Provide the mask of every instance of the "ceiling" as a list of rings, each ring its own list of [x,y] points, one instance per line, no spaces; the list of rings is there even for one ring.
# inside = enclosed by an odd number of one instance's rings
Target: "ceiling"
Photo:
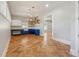
[[[25,17],[29,15],[30,14],[33,16],[41,16],[47,14],[47,13],[52,11],[53,10],[63,6],[68,6],[72,4],[74,2],[68,1],[63,1],[65,2],[61,1],[8,1],[8,4],[10,9],[11,15],[20,16],[24,16]],[[48,4],[48,7],[44,6],[47,4]],[[31,8],[34,6],[36,8]]]

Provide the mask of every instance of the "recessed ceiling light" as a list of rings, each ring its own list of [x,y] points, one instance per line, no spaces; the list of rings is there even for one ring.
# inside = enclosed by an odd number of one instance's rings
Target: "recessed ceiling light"
[[[48,7],[48,4],[44,5],[47,7]]]

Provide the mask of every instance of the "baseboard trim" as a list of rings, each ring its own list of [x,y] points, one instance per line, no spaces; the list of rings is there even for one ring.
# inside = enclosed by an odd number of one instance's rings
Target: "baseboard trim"
[[[70,49],[70,54],[74,56],[75,57],[79,57],[79,56],[76,50],[72,49]]]
[[[7,52],[10,41],[10,38],[7,43],[3,52],[2,57],[5,57]]]
[[[75,50],[71,48],[70,50],[70,54],[75,57],[79,57],[79,55],[77,51],[78,50]],[[67,44],[71,46],[70,42],[69,41],[56,38],[53,38],[53,39],[62,43]]]
[[[53,39],[62,43],[70,45],[70,42],[66,40],[55,38],[53,38]]]

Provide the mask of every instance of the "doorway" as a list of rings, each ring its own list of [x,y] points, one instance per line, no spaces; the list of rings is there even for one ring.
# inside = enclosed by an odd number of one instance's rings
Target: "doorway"
[[[52,34],[52,15],[48,15],[50,16],[45,17],[44,22],[44,35],[45,33],[44,38],[45,36],[44,40],[45,44],[47,44],[50,38],[51,40],[53,35]]]

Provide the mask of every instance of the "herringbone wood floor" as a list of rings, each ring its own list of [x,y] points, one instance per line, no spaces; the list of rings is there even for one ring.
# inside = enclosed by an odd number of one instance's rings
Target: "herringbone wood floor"
[[[39,36],[32,35],[28,34],[30,35],[22,35],[12,36],[8,49],[6,56],[9,57],[34,57],[32,56],[39,57],[51,57],[49,56],[54,57],[69,57],[70,56],[69,51],[70,53],[70,46],[56,41],[50,38],[51,39],[48,39],[47,45],[44,45],[44,43],[43,39],[44,41],[43,37]]]

